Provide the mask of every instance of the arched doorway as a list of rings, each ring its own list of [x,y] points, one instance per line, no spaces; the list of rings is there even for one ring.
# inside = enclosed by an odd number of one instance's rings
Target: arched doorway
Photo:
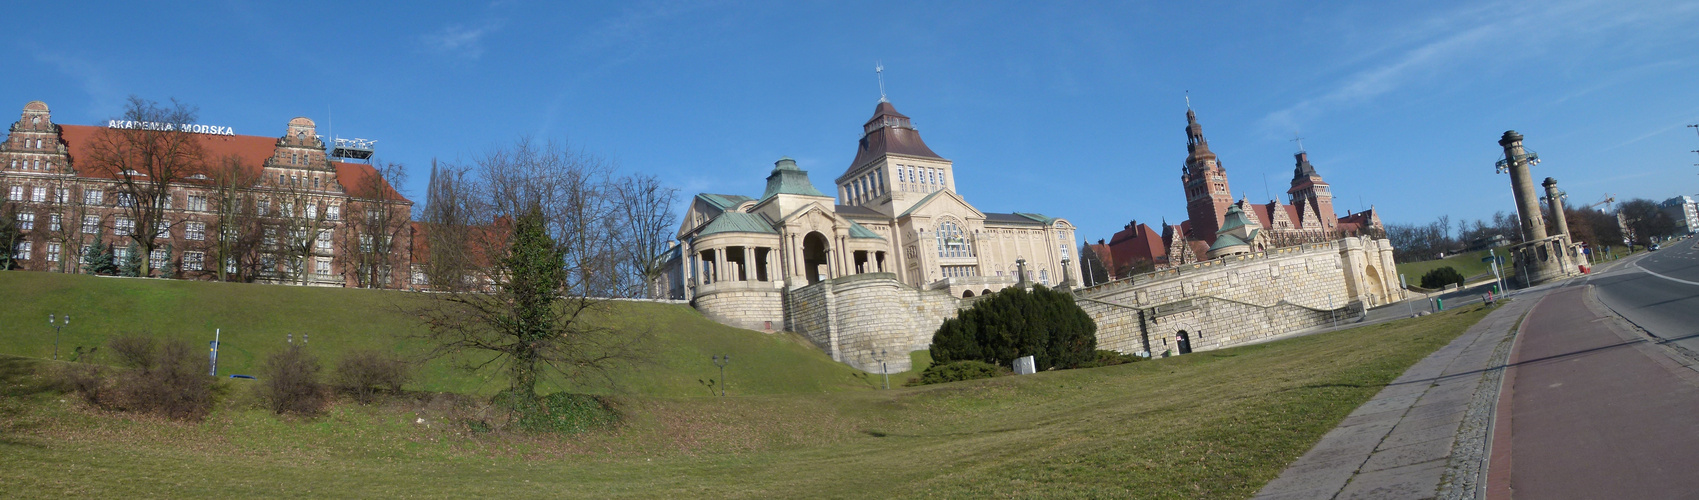
[[[1192,352],[1190,341],[1190,337],[1187,331],[1181,330],[1176,334],[1177,350],[1178,354],[1188,354]]]
[[[829,241],[825,236],[818,232],[811,232],[803,238],[803,272],[809,284],[817,283],[826,277],[827,271],[822,269],[829,263],[827,257]]]
[[[1370,295],[1369,300],[1364,301],[1371,306],[1379,305],[1388,296],[1387,292],[1379,275],[1379,271],[1372,265],[1365,266],[1366,281],[1367,285],[1366,290]]]
[[[963,293],[962,298],[972,298],[975,296],[973,291],[969,290],[965,290]]]

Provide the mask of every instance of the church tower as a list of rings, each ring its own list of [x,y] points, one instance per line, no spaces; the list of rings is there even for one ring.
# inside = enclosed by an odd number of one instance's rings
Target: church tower
[[[1288,191],[1292,205],[1298,207],[1300,214],[1308,215],[1314,213],[1317,220],[1306,220],[1294,221],[1298,227],[1305,230],[1335,230],[1338,220],[1332,204],[1332,196],[1329,186],[1316,171],[1307,158],[1307,152],[1301,149],[1295,155],[1295,173]]]
[[[1186,194],[1188,215],[1191,225],[1189,238],[1213,242],[1233,201],[1224,168],[1214,153],[1210,149],[1194,113],[1189,107],[1186,114],[1188,122],[1186,129],[1188,154],[1182,172],[1182,181]]]

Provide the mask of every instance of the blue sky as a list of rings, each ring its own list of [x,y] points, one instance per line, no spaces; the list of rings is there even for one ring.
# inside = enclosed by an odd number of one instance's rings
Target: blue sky
[[[278,136],[291,116],[312,117],[326,134],[376,139],[379,157],[411,166],[406,192],[420,201],[431,158],[460,162],[524,136],[561,142],[615,159],[624,170],[659,174],[684,191],[757,195],[775,159],[792,155],[824,191],[852,160],[859,132],[879,97],[873,62],[884,61],[888,97],[915,122],[932,149],[955,162],[958,191],[985,212],[1038,212],[1071,219],[1084,239],[1107,238],[1130,220],[1178,222],[1186,216],[1178,176],[1185,155],[1183,125],[1187,91],[1235,191],[1261,203],[1282,194],[1291,174],[1295,132],[1336,192],[1339,212],[1374,204],[1388,223],[1428,221],[1442,214],[1471,219],[1513,209],[1506,177],[1493,172],[1501,132],[1516,128],[1544,160],[1534,175],[1557,177],[1574,204],[1592,203],[1609,193],[1625,198],[1699,193],[1699,133],[1685,125],[1699,122],[1699,2],[1556,1],[1552,2],[1152,2],[1131,4],[944,2],[418,2],[402,8],[343,6],[344,2],[46,3],[10,17],[2,95],[16,106],[44,99],[60,123],[97,124],[116,115],[128,94],[162,101],[174,97],[200,107],[202,123],[234,127],[238,134]]]

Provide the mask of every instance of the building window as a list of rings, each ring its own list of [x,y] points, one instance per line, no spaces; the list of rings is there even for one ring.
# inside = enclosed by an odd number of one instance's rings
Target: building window
[[[126,217],[116,217],[114,225],[114,234],[118,236],[127,236],[134,232],[135,224],[133,219]]]
[[[168,263],[169,255],[169,251],[165,249],[155,249],[150,252],[149,260],[151,269],[157,270],[164,269]]]
[[[207,203],[205,195],[190,195],[187,197],[188,203],[187,210],[196,211],[207,211]]]
[[[87,215],[83,217],[82,228],[82,234],[95,234],[99,232],[100,226],[100,220],[99,216],[93,215]]]
[[[88,190],[84,189],[84,203],[87,205],[101,205],[103,202],[103,192],[98,190]]]
[[[113,254],[114,264],[122,266],[130,257],[130,249],[127,247],[118,247],[113,249]]]
[[[316,241],[316,248],[321,251],[332,251],[332,232],[329,230],[322,230],[318,233],[318,237]]]
[[[37,186],[32,189],[31,196],[31,202],[40,203],[47,201],[48,188],[44,186]]]
[[[156,222],[156,230],[155,237],[161,239],[166,239],[170,238],[170,224],[166,221],[161,220]]]
[[[341,209],[340,205],[332,205],[326,208],[327,219],[331,221],[336,221],[340,220],[341,214]]]
[[[428,280],[421,267],[415,266],[411,267],[411,283],[415,285],[424,285],[428,284]]]
[[[24,187],[19,185],[15,185],[10,187],[8,199],[18,201],[22,201],[24,198]]]
[[[201,271],[204,267],[205,256],[204,252],[185,252],[183,258],[183,269],[190,271]]]
[[[315,274],[322,275],[331,275],[331,261],[327,258],[318,258],[315,262]]]
[[[33,229],[36,214],[31,212],[25,212],[17,214],[15,219],[19,230],[22,231],[29,231]]]
[[[60,261],[60,255],[62,252],[62,247],[61,243],[55,242],[49,242],[47,245],[46,261],[55,263]]]
[[[272,273],[277,270],[275,255],[266,254],[261,256],[261,261],[260,263],[262,272]]]
[[[237,270],[236,259],[229,257],[225,257],[225,269],[227,274],[236,274]]]
[[[949,258],[960,257],[974,257],[971,244],[964,236],[962,232],[954,222],[946,221],[941,224],[935,233],[939,250],[939,257]]]
[[[28,241],[23,241],[18,244],[17,249],[14,255],[14,259],[21,260],[28,260],[31,258],[32,248],[32,242]]]
[[[116,206],[121,207],[133,207],[135,203],[133,194],[129,193],[116,193]]]
[[[270,204],[269,200],[259,200],[257,204],[257,212],[259,216],[267,216],[269,212],[270,208]]]
[[[49,231],[58,232],[62,230],[62,219],[60,214],[54,213],[56,214],[50,214],[49,221]]]
[[[56,190],[56,203],[65,204],[69,202],[70,196],[70,188],[60,188]]]
[[[360,247],[360,251],[363,253],[369,253],[373,252],[373,239],[371,235],[359,235]]]
[[[318,215],[318,205],[315,203],[307,203],[306,206],[306,211],[304,217],[308,219],[316,219]]]
[[[185,239],[187,240],[200,241],[205,239],[205,222],[185,222]]]

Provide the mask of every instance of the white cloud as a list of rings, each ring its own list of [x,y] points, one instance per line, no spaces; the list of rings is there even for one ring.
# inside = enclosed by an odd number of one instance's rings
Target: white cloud
[[[493,20],[476,26],[452,25],[444,28],[436,32],[422,36],[421,40],[428,49],[471,59],[478,59],[484,51],[483,41],[486,36],[499,30],[501,25]]]
[[[1475,79],[1483,77],[1460,75],[1459,70],[1505,71],[1514,66],[1496,62],[1518,60],[1524,65],[1542,54],[1535,53],[1558,39],[1570,44],[1581,39],[1602,40],[1623,36],[1629,29],[1642,36],[1659,28],[1672,28],[1679,24],[1674,19],[1693,15],[1693,8],[1679,7],[1656,14],[1606,1],[1582,0],[1564,3],[1501,3],[1484,7],[1474,5],[1413,22],[1410,28],[1391,38],[1395,46],[1375,48],[1375,57],[1350,58],[1361,67],[1297,103],[1266,115],[1260,123],[1266,130],[1282,132],[1304,128],[1303,124],[1334,110],[1367,103],[1410,86],[1453,78]],[[1565,58],[1584,57],[1578,54],[1565,54]],[[1516,54],[1507,54],[1506,50],[1523,50]]]

